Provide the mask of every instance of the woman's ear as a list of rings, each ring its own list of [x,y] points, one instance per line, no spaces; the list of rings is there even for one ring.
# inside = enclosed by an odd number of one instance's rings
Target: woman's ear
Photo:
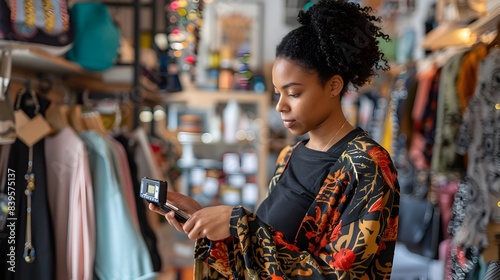
[[[343,78],[339,75],[333,75],[328,82],[327,86],[328,86],[332,97],[338,96],[342,91],[342,90],[344,87],[344,83]]]

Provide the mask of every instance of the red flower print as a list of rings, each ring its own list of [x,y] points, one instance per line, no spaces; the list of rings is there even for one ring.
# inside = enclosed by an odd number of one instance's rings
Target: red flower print
[[[376,147],[371,150],[368,151],[368,153],[372,158],[375,163],[381,168],[383,177],[387,184],[393,189],[394,189],[394,181],[396,180],[397,176],[396,174],[391,171],[390,164],[391,166],[391,161],[388,154],[386,150],[380,148],[380,147]]]
[[[377,250],[377,253],[375,254],[379,254],[382,250],[386,249],[386,243],[382,241],[379,246]]]
[[[223,259],[227,259],[228,257],[228,253],[227,246],[221,241],[216,241],[218,242],[213,242],[215,243],[215,247],[210,250],[210,254],[216,259],[218,260]]]
[[[463,247],[457,247],[457,261],[460,266],[460,267],[465,268],[466,266],[467,259],[466,258],[465,253],[462,248]]]
[[[329,238],[328,240],[327,236],[323,235],[321,238],[321,239],[319,243],[319,248],[323,248],[327,246],[326,245],[330,243]]]
[[[335,171],[333,175],[332,174],[328,174],[326,179],[325,180],[325,185],[328,186],[332,186],[337,184],[345,179],[347,173],[345,171],[343,166],[341,169]]]
[[[335,211],[333,219],[333,222],[337,222],[339,219],[341,215],[341,213],[337,211]]]
[[[342,221],[340,221],[334,229],[330,237],[330,242],[332,242],[337,240],[339,235],[341,231]]]
[[[382,202],[383,200],[381,196],[369,209],[368,212],[371,213],[379,211],[383,210],[382,209]]]
[[[307,238],[310,239],[315,238],[313,237],[317,236],[317,233],[314,231],[309,231],[311,232],[307,232],[306,235]]]
[[[355,255],[353,251],[349,249],[342,248],[339,252],[335,254],[334,258],[335,260],[333,263],[333,267],[340,270],[348,270],[352,265],[355,260]]]
[[[386,241],[396,241],[398,232],[398,227],[399,221],[398,217],[394,218],[389,218],[388,223],[384,232],[383,236],[383,240]]]
[[[299,248],[296,246],[285,241],[284,239],[284,235],[282,232],[276,231],[273,237],[273,239],[276,245],[278,245],[283,246],[292,251],[299,251]]]
[[[283,280],[283,277],[272,274],[270,275],[272,280]]]

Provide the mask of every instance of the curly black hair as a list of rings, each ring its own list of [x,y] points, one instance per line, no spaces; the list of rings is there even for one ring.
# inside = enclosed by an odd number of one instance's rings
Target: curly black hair
[[[344,87],[343,92],[345,92],[349,83],[357,87],[363,86],[379,69],[386,70],[390,69],[378,45],[378,37],[388,41],[390,37],[383,33],[380,27],[375,25],[382,20],[372,14],[372,8],[367,6],[362,7],[357,3],[349,2],[345,0],[320,0],[306,11],[299,11],[298,20],[301,26],[288,33],[279,44],[276,49],[276,56],[292,60],[306,70],[316,71],[323,86],[333,75],[340,75],[344,81]]]

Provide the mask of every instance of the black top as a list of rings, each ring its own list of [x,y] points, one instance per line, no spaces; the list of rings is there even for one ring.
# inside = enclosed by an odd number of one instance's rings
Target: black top
[[[31,203],[31,225],[32,241],[35,251],[35,259],[32,263],[28,263],[23,259],[24,246],[26,239],[27,213],[27,197],[25,191],[27,183],[24,177],[28,167],[29,149],[18,137],[11,147],[9,156],[8,169],[13,170],[15,186],[6,181],[4,185],[4,194],[15,191],[15,218],[7,222],[14,227],[4,229],[0,234],[0,279],[9,280],[22,280],[26,279],[51,280],[56,278],[55,255],[55,249],[53,235],[53,229],[47,195],[44,138],[33,145],[33,172],[35,176],[35,189],[32,194]],[[26,93],[16,98],[22,98],[20,107],[30,119],[34,117],[34,107],[28,103],[30,94]],[[38,100],[40,104],[40,113],[43,115],[51,102],[39,95]],[[8,254],[12,253],[11,247],[15,248],[15,259]],[[10,240],[9,236],[15,236],[15,244]],[[15,274],[7,269],[15,267]],[[12,263],[7,262],[14,259]]]
[[[288,166],[284,171],[276,186],[265,200],[261,204],[256,213],[259,219],[273,227],[284,234],[288,242],[293,243],[300,225],[309,208],[319,191],[331,167],[336,163],[338,159],[347,147],[349,142],[364,131],[358,127],[349,133],[327,151],[323,152],[310,149],[305,146],[308,140],[303,141],[296,147],[289,160]]]

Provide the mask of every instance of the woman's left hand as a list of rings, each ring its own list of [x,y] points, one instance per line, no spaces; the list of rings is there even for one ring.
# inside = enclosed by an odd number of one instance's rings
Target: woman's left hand
[[[220,206],[214,206],[201,209],[192,214],[188,221],[184,224],[183,229],[187,234],[190,239],[207,238],[211,240],[218,240],[226,238],[230,235],[229,227],[231,215],[233,207],[231,206],[222,205]]]

